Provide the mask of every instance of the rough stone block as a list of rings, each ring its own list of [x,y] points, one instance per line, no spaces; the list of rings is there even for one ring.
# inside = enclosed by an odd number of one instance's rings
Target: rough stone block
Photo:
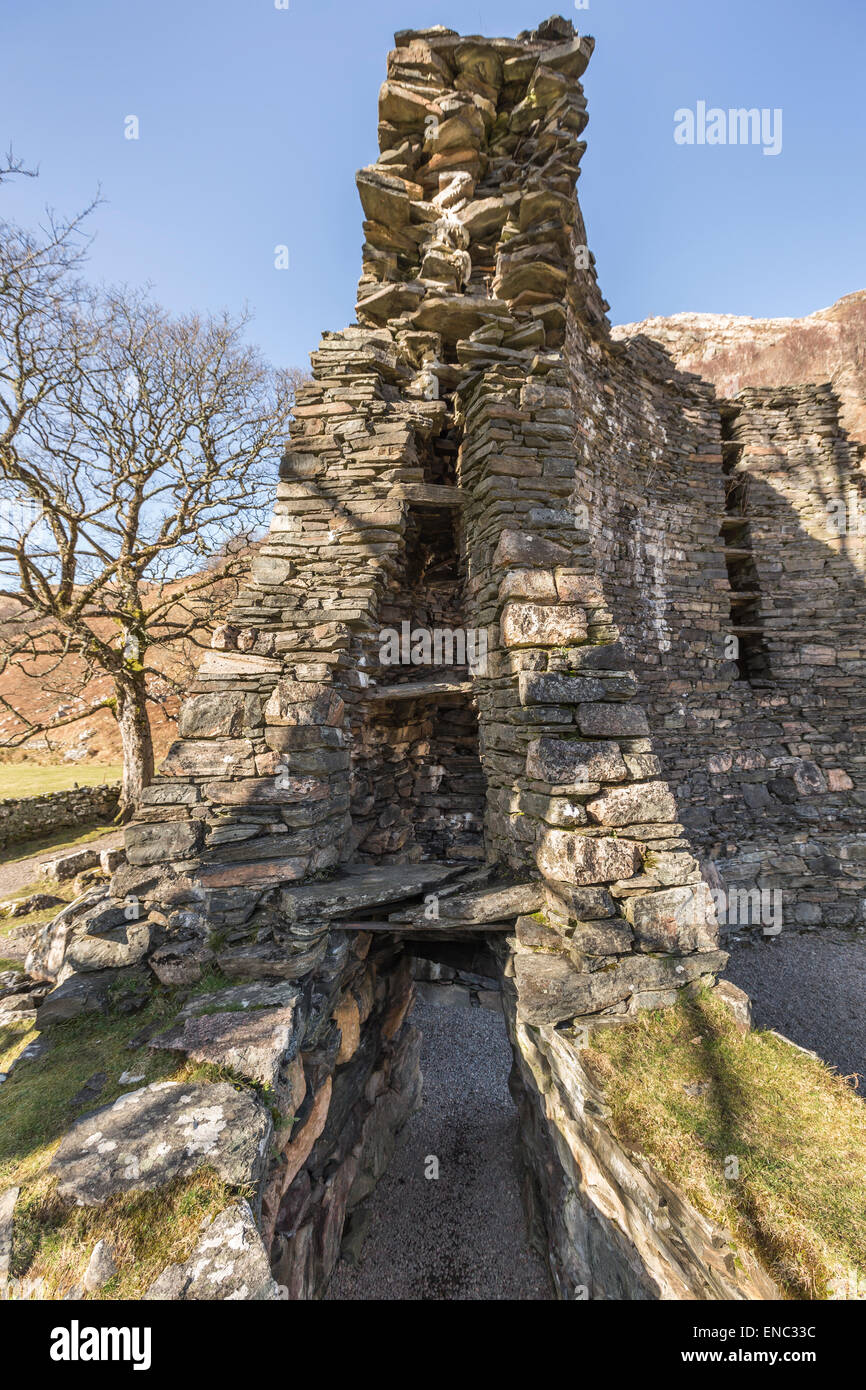
[[[532,1024],[554,1024],[571,1018],[593,1014],[628,1000],[635,992],[677,989],[705,975],[715,974],[723,969],[727,961],[726,952],[710,951],[683,957],[671,956],[648,957],[626,956],[618,959],[608,968],[588,974],[579,973],[569,959],[545,953],[519,953],[515,958],[515,976],[518,992],[518,1012],[523,1021]]]
[[[544,737],[530,743],[527,754],[526,771],[528,777],[555,785],[579,787],[586,784],[623,781],[628,775],[619,746],[612,742],[589,743],[576,740]]]
[[[689,951],[711,949],[717,944],[718,930],[712,896],[703,882],[630,897],[623,904],[624,913],[634,930],[637,945],[641,951]]]
[[[592,819],[602,824],[618,827],[637,823],[675,821],[677,813],[676,802],[670,789],[665,782],[647,782],[611,788],[587,803],[587,811]]]
[[[155,1189],[177,1177],[187,1176],[204,1166],[212,1168],[231,1186],[257,1185],[264,1169],[272,1127],[270,1115],[251,1093],[237,1091],[228,1084],[159,1082],[121,1096],[109,1106],[83,1117],[66,1133],[50,1166],[58,1178],[58,1196],[82,1205],[99,1205],[117,1193]]]
[[[637,846],[630,842],[609,838],[595,838],[581,833],[555,829],[544,829],[539,838],[537,856],[538,867],[545,877],[555,881],[578,885],[601,884],[629,877],[639,869],[641,861]]]
[[[494,570],[511,566],[522,566],[528,568],[551,568],[569,563],[569,551],[563,546],[522,531],[506,529],[501,534],[492,562]]]
[[[646,714],[640,706],[599,703],[589,703],[578,706],[577,715],[577,722],[581,732],[587,735],[602,737],[646,737],[650,733]]]
[[[250,1207],[246,1201],[241,1201],[203,1223],[197,1243],[187,1263],[168,1266],[143,1295],[148,1301],[202,1301],[206,1300],[257,1301],[277,1300],[282,1296],[271,1274],[269,1258]]]
[[[160,770],[164,776],[189,776],[216,777],[250,776],[256,774],[252,742],[247,738],[234,739],[194,740],[179,740],[172,744]]]
[[[134,824],[128,827],[126,834],[126,849],[128,862],[134,866],[148,866],[175,860],[183,860],[195,854],[200,847],[202,835],[202,828],[200,822],[180,821],[168,821],[154,824]]]
[[[313,682],[300,682],[280,680],[265,705],[265,720],[269,726],[325,725],[335,727],[343,724],[344,704],[337,691],[330,685]]]
[[[536,604],[511,602],[504,609],[501,621],[502,640],[507,647],[534,646],[565,646],[584,641],[587,635],[585,611],[579,605],[562,603],[554,606],[544,606]]]

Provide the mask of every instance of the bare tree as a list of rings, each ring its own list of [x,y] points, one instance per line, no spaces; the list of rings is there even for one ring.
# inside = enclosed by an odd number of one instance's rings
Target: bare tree
[[[38,177],[38,169],[30,169],[24,164],[23,160],[15,156],[11,144],[8,152],[0,158],[0,183],[15,175],[26,177]]]
[[[124,762],[121,816],[128,817],[153,774],[153,749],[147,709],[149,679],[166,677],[149,662],[153,645],[198,641],[209,605],[225,599],[248,562],[244,544],[265,518],[299,371],[273,371],[244,339],[247,317],[172,317],[139,292],[115,291],[97,296],[76,285],[63,258],[76,229],[57,239],[60,251],[53,262],[47,248],[51,232],[35,245],[17,231],[0,228],[0,481],[7,489],[6,519],[0,530],[0,598],[8,601],[0,633],[0,671],[14,664],[44,684],[75,661],[82,691],[99,675],[110,677],[112,694],[79,701],[46,724],[0,697],[19,722],[8,748],[109,706],[118,722]]]

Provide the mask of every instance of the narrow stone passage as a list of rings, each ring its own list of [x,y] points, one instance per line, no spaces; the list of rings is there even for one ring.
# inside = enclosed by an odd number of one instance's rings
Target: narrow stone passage
[[[519,1191],[515,1151],[517,1114],[507,1088],[510,1054],[502,1016],[482,1009],[451,1008],[418,1001],[411,1020],[422,1032],[423,1103],[403,1130],[394,1159],[368,1203],[369,1223],[358,1268],[340,1260],[326,1297],[331,1300],[545,1300],[553,1297],[544,1264],[529,1247]],[[429,1155],[438,1158],[439,1179],[424,1177]]]

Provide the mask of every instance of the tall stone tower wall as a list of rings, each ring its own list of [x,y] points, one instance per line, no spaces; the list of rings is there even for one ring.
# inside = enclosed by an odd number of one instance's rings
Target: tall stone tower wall
[[[607,328],[574,194],[586,117],[580,78],[593,47],[562,20],[515,41],[465,39],[439,30],[399,35],[380,97],[380,158],[358,175],[366,240],[355,327],[325,337],[313,358],[314,384],[301,390],[269,535],[218,649],[207,657],[180,717],[179,736],[126,841],[129,864],[115,888],[177,905],[206,932],[266,926],[270,892],[345,864],[483,860],[545,883],[547,920],[521,929],[515,967],[525,1012],[546,1022],[660,1001],[679,985],[719,969],[713,909],[652,748],[635,677],[617,637],[617,575],[607,591],[577,489],[575,438],[583,437],[596,469],[614,483],[611,440],[590,437],[584,390],[606,393],[596,340]],[[483,635],[484,660],[445,669],[383,664],[383,629],[418,625]],[[622,440],[651,439],[664,419],[689,458],[701,449],[712,405],[699,385],[685,432],[681,398],[659,395],[654,422],[625,399],[610,403]],[[307,930],[289,948],[308,969],[313,959]]]

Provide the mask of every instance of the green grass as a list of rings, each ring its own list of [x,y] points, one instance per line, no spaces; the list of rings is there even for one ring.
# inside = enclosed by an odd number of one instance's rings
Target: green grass
[[[96,1241],[107,1238],[115,1248],[118,1273],[96,1298],[139,1298],[166,1265],[188,1259],[203,1219],[225,1208],[237,1195],[207,1169],[151,1192],[119,1195],[97,1207],[80,1208],[58,1200],[56,1178],[49,1166],[64,1133],[85,1111],[103,1107],[134,1086],[118,1081],[125,1070],[143,1078],[135,1087],[161,1080],[225,1082],[238,1086],[240,1080],[227,1068],[195,1063],[170,1052],[130,1046],[131,1039],[145,1028],[168,1026],[189,992],[155,987],[145,1008],[129,1015],[114,1007],[52,1026],[49,1049],[42,1057],[18,1064],[0,1088],[0,1191],[13,1184],[23,1188],[15,1210],[11,1276],[44,1281],[46,1297],[60,1297],[81,1280]],[[0,1029],[0,1071],[39,1034],[24,1023]],[[71,1101],[96,1071],[108,1074],[103,1090],[78,1110]],[[211,987],[226,987],[225,979],[212,973],[207,982]]]
[[[0,1072],[7,1072],[17,1058],[27,1045],[38,1037],[38,1033],[31,1024],[23,1022],[8,1022],[0,1028]]]
[[[766,1032],[739,1033],[725,1004],[707,990],[669,1009],[654,1011],[623,1027],[595,1031],[583,1056],[590,1074],[604,1090],[612,1129],[625,1146],[645,1155],[703,1214],[731,1230],[736,1240],[751,1250],[789,1298],[824,1299],[833,1280],[866,1271],[866,1106],[845,1077]],[[739,1163],[739,1178],[725,1178],[726,1165],[732,1155]],[[701,1091],[691,1095],[683,1088],[697,1084]]]
[[[37,765],[26,763],[1,763],[0,768],[0,799],[36,796],[71,789],[76,783],[80,786],[90,786],[120,781],[122,773],[121,765],[75,765],[67,763],[60,765]]]
[[[5,937],[15,934],[22,929],[32,932],[51,921],[62,910],[64,905],[72,901],[76,895],[71,882],[67,881],[61,884],[54,884],[43,880],[38,882],[31,883],[4,896],[3,901],[9,902],[28,897],[32,894],[46,892],[61,900],[57,905],[32,912],[22,916],[0,918],[0,942]]]
[[[45,1179],[29,1187],[20,1197],[15,1210],[15,1241],[12,1270],[25,1269],[27,1282],[44,1281],[43,1297],[58,1299],[75,1287],[79,1289],[91,1254],[99,1239],[111,1243],[118,1272],[100,1291],[82,1296],[102,1300],[139,1300],[166,1265],[184,1262],[192,1253],[202,1222],[223,1210],[239,1196],[210,1169],[201,1169],[189,1177],[171,1181],[155,1191],[116,1195],[97,1207],[71,1207],[56,1196],[56,1179]]]
[[[94,1072],[107,1072],[108,1083],[90,1108],[107,1104],[129,1087],[118,1083],[119,1076],[127,1069],[146,1076],[143,1085],[177,1070],[177,1059],[170,1054],[129,1047],[129,1039],[149,1023],[167,1023],[178,1008],[167,993],[140,1012],[131,1015],[95,1013],[54,1025],[50,1033],[51,1048],[39,1059],[20,1064],[0,1089],[0,1187],[29,1180],[44,1171],[61,1137],[78,1114],[69,1103]]]
[[[80,847],[92,841],[103,838],[117,828],[109,823],[96,823],[75,832],[66,828],[48,835],[17,843],[0,852],[0,866],[22,862],[45,851],[54,850],[60,853]],[[33,885],[33,891],[37,891],[41,885]],[[8,897],[15,896],[10,893]]]

